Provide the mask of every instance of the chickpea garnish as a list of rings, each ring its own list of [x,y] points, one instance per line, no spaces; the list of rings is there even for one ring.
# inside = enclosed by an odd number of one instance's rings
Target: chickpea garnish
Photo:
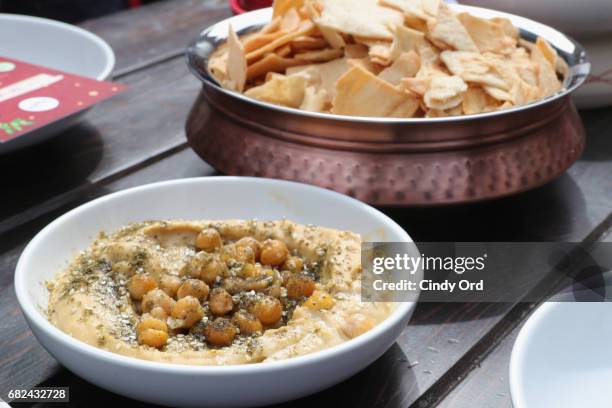
[[[216,288],[211,291],[209,299],[209,306],[210,310],[214,315],[221,316],[226,314],[233,309],[233,301],[232,297],[225,289],[221,288]]]
[[[231,344],[237,334],[237,330],[235,326],[231,323],[229,319],[223,318],[217,318],[214,322],[206,326],[204,330],[204,334],[208,343],[218,346],[227,346]]]
[[[234,276],[231,276],[224,279],[222,283],[222,287],[229,293],[233,295],[238,293],[244,291],[246,286],[246,281],[242,278]]]
[[[149,313],[154,317],[157,319],[163,320],[167,319],[168,315],[168,313],[164,308],[160,306],[155,306],[157,307],[153,307]]]
[[[171,297],[176,297],[177,291],[181,284],[181,279],[177,276],[165,274],[160,278],[160,288],[167,294]]]
[[[214,284],[218,277],[223,277],[227,270],[226,264],[220,260],[217,254],[210,254],[206,252],[198,252],[181,271],[181,276],[188,276],[193,278],[200,279],[210,285]]]
[[[281,241],[277,240],[265,240],[262,246],[260,258],[262,264],[267,265],[272,265],[276,266],[281,265],[284,263],[289,255],[289,251],[285,243]]]
[[[137,324],[136,331],[138,335],[143,331],[149,329],[159,330],[161,331],[168,332],[168,327],[165,322],[161,320],[148,315],[143,315],[141,321]]]
[[[141,344],[157,348],[160,348],[165,345],[168,339],[168,328],[165,322],[152,317],[143,317],[143,318],[136,327],[137,336],[139,344]]]
[[[315,290],[313,294],[304,302],[303,306],[311,309],[318,310],[329,309],[333,306],[335,302],[332,296],[325,292],[320,290]]]
[[[302,271],[304,264],[303,260],[299,257],[295,256],[292,256],[288,257],[283,266],[285,270],[295,273]]]
[[[192,296],[187,296],[178,300],[174,305],[171,312],[171,316],[175,319],[182,321],[181,327],[185,328],[189,328],[202,319],[204,315],[204,311],[198,299]]]
[[[366,316],[362,314],[354,314],[349,316],[348,320],[343,324],[341,328],[345,335],[351,338],[356,337],[368,331],[374,327],[374,323],[371,319]]]
[[[128,291],[129,291],[132,298],[138,300],[142,300],[144,295],[153,289],[157,288],[157,282],[150,276],[146,274],[136,274],[130,278],[127,284]]]
[[[168,339],[168,333],[159,330],[147,329],[142,332],[138,337],[139,343],[145,345],[157,348],[163,347],[166,343]]]
[[[187,296],[192,296],[198,299],[200,302],[205,300],[209,293],[209,286],[204,282],[198,279],[188,279],[178,288],[176,296],[178,300]]]
[[[247,245],[243,245],[231,244],[223,247],[222,252],[222,259],[226,262],[234,261],[248,264],[249,263],[255,263],[255,254],[252,248]]]
[[[261,333],[263,329],[261,322],[253,315],[243,310],[241,310],[234,314],[232,321],[239,329],[241,334],[249,335],[257,333]]]
[[[235,243],[236,246],[241,247],[250,247],[253,253],[254,257],[254,261],[255,261],[259,260],[261,251],[261,243],[254,238],[250,237],[243,237]]]
[[[282,307],[278,299],[269,296],[265,296],[248,306],[248,311],[256,317],[262,324],[267,326],[275,324],[281,319],[282,313]]]
[[[291,299],[298,299],[311,296],[313,294],[315,287],[315,283],[313,279],[307,276],[303,275],[292,275],[288,277],[286,286],[287,292],[287,297]]]
[[[251,278],[258,277],[266,273],[263,269],[260,264],[256,264],[248,263],[243,266],[240,272],[240,276],[241,276],[245,278]]]
[[[274,281],[268,288],[263,291],[263,293],[276,298],[280,298],[282,294],[282,289],[280,281]]]
[[[213,228],[206,228],[199,233],[196,239],[196,248],[208,252],[213,252],[219,249],[223,246],[223,242],[221,236],[217,230]]]
[[[175,300],[173,299],[160,289],[154,289],[154,290],[147,292],[143,297],[141,304],[141,308],[143,313],[148,313],[156,307],[161,307],[169,314],[174,306]]]

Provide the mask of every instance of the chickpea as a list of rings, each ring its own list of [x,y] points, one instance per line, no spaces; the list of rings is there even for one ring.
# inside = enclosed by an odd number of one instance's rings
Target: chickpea
[[[216,288],[211,291],[209,301],[209,307],[212,313],[218,316],[225,315],[233,309],[233,301],[232,297],[225,289],[221,288]]]
[[[253,250],[250,246],[244,245],[230,244],[232,245],[226,245],[222,250],[222,259],[226,262],[234,261],[244,263],[255,263],[255,254]]]
[[[161,348],[167,343],[168,337],[168,333],[158,330],[151,329],[147,329],[142,331],[138,337],[139,344],[141,344],[157,348]]]
[[[242,278],[234,276],[231,276],[224,279],[222,283],[222,287],[229,293],[233,295],[241,292],[245,291],[246,284],[246,280]]]
[[[163,321],[148,315],[144,315],[141,320],[137,325],[136,330],[137,334],[138,334],[145,330],[150,329],[158,330],[168,332],[168,328],[167,324]]]
[[[285,243],[281,241],[277,240],[266,240],[263,244],[260,257],[262,264],[267,265],[273,265],[275,266],[282,265],[286,260],[289,255],[289,251]]]
[[[353,314],[342,326],[341,328],[345,335],[352,338],[356,337],[368,331],[374,327],[374,322],[368,317],[361,314]]]
[[[293,273],[287,270],[284,270],[280,272],[280,274],[283,286],[284,285],[286,285],[289,279],[293,274]]]
[[[213,228],[206,228],[199,233],[196,239],[196,248],[208,252],[214,252],[219,249],[223,246],[223,242],[221,236],[217,230]]]
[[[279,298],[282,296],[282,289],[281,282],[282,281],[279,280],[275,281],[265,290],[262,292],[272,297]]]
[[[157,288],[157,282],[150,276],[146,274],[136,274],[129,279],[127,286],[129,292],[132,298],[138,300],[142,300],[144,295],[153,289]]]
[[[163,320],[167,319],[168,315],[168,313],[165,309],[160,306],[156,306],[149,312],[151,315],[157,319]]]
[[[138,324],[136,328],[137,336],[139,344],[142,344],[157,348],[160,348],[165,345],[168,339],[168,328],[165,322],[152,317],[144,317]]]
[[[224,318],[217,318],[214,322],[206,326],[204,332],[206,339],[210,344],[218,346],[227,346],[231,344],[235,337],[237,333],[237,329],[228,319]]]
[[[272,297],[266,296],[248,306],[248,311],[256,317],[262,324],[267,326],[275,324],[281,319],[282,313],[282,307],[278,299]]]
[[[176,301],[173,299],[160,289],[155,289],[150,291],[144,295],[141,304],[141,309],[143,313],[148,313],[152,311],[156,307],[160,307],[164,309],[169,315]]]
[[[329,294],[323,291],[319,290],[315,290],[313,294],[305,301],[303,305],[304,307],[316,310],[331,309],[335,303],[333,297]]]
[[[217,255],[208,254],[207,252],[198,252],[181,271],[181,275],[203,280],[209,285],[214,284],[218,276],[223,276],[227,270],[227,266],[224,262],[220,261]]]
[[[313,279],[307,276],[303,275],[291,275],[287,280],[286,288],[287,290],[287,297],[291,299],[298,299],[311,296],[313,294],[315,287],[315,283]]]
[[[224,276],[227,270],[227,266],[222,262],[218,260],[213,259],[200,270],[200,278],[205,282],[210,285],[214,284],[217,278]]]
[[[261,333],[263,331],[263,327],[260,321],[253,315],[243,310],[241,310],[234,315],[232,320],[235,325],[239,328],[241,334],[249,335],[257,333]]]
[[[178,300],[172,308],[171,315],[174,319],[182,320],[182,327],[189,328],[202,319],[204,315],[204,311],[198,299],[192,296],[187,296]]]
[[[274,282],[272,277],[267,276],[262,278],[250,278],[245,281],[244,291],[250,291],[252,290],[258,292],[262,291],[266,289]]]
[[[240,276],[244,277],[245,278],[252,278],[260,276],[265,273],[260,264],[256,264],[248,263],[243,266],[240,272]]]
[[[304,262],[303,261],[300,257],[295,256],[291,256],[289,257],[288,257],[283,266],[285,270],[295,273],[301,272],[304,266]]]
[[[176,298],[177,291],[181,284],[181,279],[177,276],[165,274],[160,278],[160,288],[167,294],[171,297]]]
[[[250,247],[253,253],[256,262],[260,257],[261,249],[261,245],[259,241],[254,238],[250,237],[245,237],[238,240],[235,244],[236,246],[241,247]]]
[[[205,300],[209,293],[209,289],[208,285],[204,282],[200,280],[196,279],[188,279],[178,288],[177,295],[178,300],[187,296],[192,296],[196,298],[200,301]]]

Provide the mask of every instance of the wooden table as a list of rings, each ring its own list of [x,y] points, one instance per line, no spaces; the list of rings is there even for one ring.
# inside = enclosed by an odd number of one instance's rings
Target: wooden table
[[[183,57],[184,47],[200,30],[230,14],[225,0],[170,0],[86,22],[82,26],[98,34],[110,43],[118,57],[113,79],[128,85],[129,91],[97,107],[88,114],[86,121],[47,143],[0,159],[1,182],[0,222],[0,391],[28,388],[38,385],[70,386],[72,404],[96,402],[119,404],[129,401],[89,384],[62,368],[35,340],[18,309],[13,287],[13,274],[16,262],[25,245],[42,227],[59,215],[93,198],[126,188],[156,181],[215,174],[215,170],[203,162],[187,147],[184,132],[185,117],[199,89],[199,84],[189,73]],[[323,406],[340,402],[341,406],[418,407],[511,407],[507,376],[510,351],[518,330],[536,305],[532,303],[471,303],[467,304],[420,304],[409,325],[395,345],[374,364],[345,382],[321,393],[286,405]],[[383,209],[406,229],[416,241],[589,241],[607,239],[612,225],[612,108],[581,112],[588,134],[587,149],[582,158],[567,173],[549,185],[518,196],[482,204],[433,209]]]

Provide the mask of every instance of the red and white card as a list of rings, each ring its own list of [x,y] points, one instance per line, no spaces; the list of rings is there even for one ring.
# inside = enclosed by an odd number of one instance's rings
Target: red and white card
[[[0,144],[18,137],[27,137],[29,132],[88,108],[125,90],[124,86],[119,84],[105,81],[100,81],[0,56]]]

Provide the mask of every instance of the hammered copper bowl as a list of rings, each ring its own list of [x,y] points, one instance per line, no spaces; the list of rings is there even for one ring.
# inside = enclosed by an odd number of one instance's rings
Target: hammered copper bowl
[[[295,180],[333,189],[372,204],[422,206],[471,202],[502,197],[531,189],[555,179],[580,157],[585,141],[585,134],[570,94],[583,83],[590,69],[584,49],[571,38],[549,27],[525,18],[481,8],[452,5],[458,11],[466,11],[481,17],[507,17],[520,29],[522,37],[531,40],[540,35],[552,44],[570,67],[562,92],[531,104],[497,112],[445,118],[421,118],[403,119],[342,116],[307,112],[261,102],[221,88],[207,70],[208,56],[225,41],[229,23],[241,34],[256,30],[271,19],[271,9],[263,9],[227,19],[203,31],[187,50],[187,60],[192,71],[204,84],[188,118],[186,131],[190,145],[204,160],[223,173]]]

